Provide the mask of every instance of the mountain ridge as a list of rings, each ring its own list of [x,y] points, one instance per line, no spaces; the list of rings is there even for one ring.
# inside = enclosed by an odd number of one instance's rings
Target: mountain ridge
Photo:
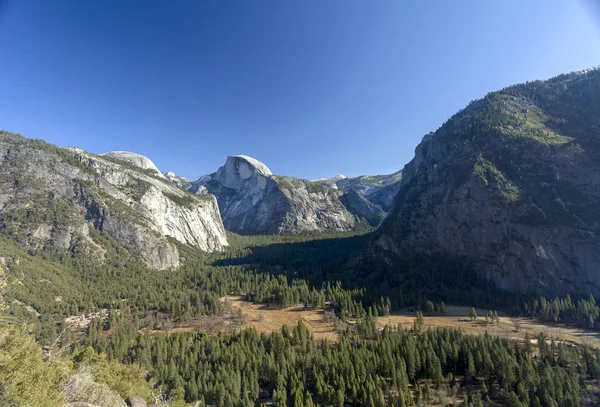
[[[407,256],[430,256],[451,261],[467,261],[482,278],[510,291],[549,294],[563,293],[600,294],[600,217],[600,121],[600,71],[565,74],[546,81],[537,81],[509,87],[473,102],[453,116],[436,131],[426,135],[416,149],[414,159],[403,168],[403,180],[391,210],[362,255],[379,264],[382,270],[391,270]]]
[[[347,211],[339,200],[337,191],[309,181],[291,177],[273,175],[267,166],[259,161],[248,156],[238,155],[228,157],[225,164],[214,173],[203,176],[193,184],[189,191],[196,192],[205,189],[216,196],[224,223],[227,229],[239,234],[263,234],[298,233],[323,230],[336,231],[347,231],[357,227],[359,222],[355,215]]]
[[[168,241],[167,236],[206,251],[221,250],[228,244],[215,198],[208,194],[192,195],[170,183],[152,168],[146,168],[109,156],[94,155],[78,148],[63,149],[41,141],[2,131],[0,135],[0,198],[1,202],[0,225],[3,232],[15,236],[24,246],[39,247],[53,247],[63,251],[77,253],[83,251],[102,263],[104,249],[90,236],[89,229],[93,228],[106,233],[138,253],[150,268],[165,269],[179,266],[180,258],[177,248]]]

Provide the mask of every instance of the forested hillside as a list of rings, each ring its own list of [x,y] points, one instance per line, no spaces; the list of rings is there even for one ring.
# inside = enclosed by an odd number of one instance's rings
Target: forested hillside
[[[74,360],[76,366],[59,381],[41,384],[54,390],[56,397],[66,397],[56,389],[69,380],[68,376],[81,371],[92,382],[115,383],[103,377],[105,359],[126,364],[149,373],[145,380],[136,384],[137,394],[148,388],[172,405],[182,405],[199,400],[209,405],[252,405],[272,402],[278,405],[414,405],[443,405],[447,403],[481,405],[579,405],[591,395],[584,391],[588,382],[598,379],[600,355],[594,351],[538,338],[539,345],[514,343],[490,336],[472,337],[455,329],[425,330],[417,314],[413,328],[389,327],[380,333],[375,327],[375,315],[385,315],[399,307],[398,302],[380,297],[376,288],[355,288],[361,282],[329,281],[323,286],[324,276],[334,276],[346,259],[368,239],[369,235],[318,235],[249,237],[230,235],[231,248],[225,253],[209,255],[181,245],[187,266],[168,273],[158,273],[147,268],[110,237],[104,237],[115,249],[109,254],[113,261],[105,267],[87,269],[75,260],[44,252],[33,256],[5,240],[5,252],[20,262],[7,261],[14,277],[22,276],[24,284],[14,284],[9,297],[18,298],[25,304],[33,304],[42,315],[38,318],[15,303],[8,310],[9,317],[35,322],[33,332],[43,344],[64,350],[62,358]],[[342,320],[348,321],[338,344],[315,341],[303,324],[268,335],[249,329],[230,335],[209,336],[203,333],[159,333],[150,334],[145,328],[156,328],[155,312],[181,323],[203,315],[218,315],[223,312],[220,298],[229,293],[241,294],[250,300],[276,307],[302,303],[312,307],[329,309]],[[99,315],[82,336],[61,323],[65,316],[91,312],[100,308],[110,309],[107,319]],[[28,287],[35,287],[48,276],[46,289],[28,293]],[[116,374],[131,374],[120,370],[109,364]],[[140,373],[119,382],[127,383]],[[31,274],[36,271],[47,270],[47,274]],[[152,402],[151,393],[142,396]],[[121,392],[122,399],[131,393]],[[407,292],[406,301],[414,296]]]
[[[363,259],[365,263],[382,274],[383,280],[395,285],[411,272],[411,261],[419,263],[426,259],[433,259],[440,263],[458,263],[474,272],[480,280],[509,291],[530,294],[600,294],[600,229],[600,191],[598,184],[600,173],[600,69],[595,69],[509,87],[473,102],[452,117],[436,131],[425,136],[417,148],[414,159],[404,168],[402,183],[391,211],[377,232]]]

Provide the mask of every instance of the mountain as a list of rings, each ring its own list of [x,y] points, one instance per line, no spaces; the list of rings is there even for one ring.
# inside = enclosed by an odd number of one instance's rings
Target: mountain
[[[191,188],[192,193],[205,190],[216,196],[225,227],[233,232],[246,235],[255,234],[299,233],[309,231],[344,231],[351,230],[359,224],[357,217],[346,209],[339,199],[340,192],[324,185],[297,178],[273,175],[268,166],[253,158],[241,154],[227,157],[225,165],[219,168],[217,172],[200,178]]]
[[[106,250],[97,232],[101,232],[119,242],[140,256],[149,268],[166,269],[176,267],[181,263],[177,247],[169,238],[205,251],[221,250],[228,244],[215,197],[205,193],[196,195],[186,192],[167,181],[148,158],[133,153],[115,152],[98,155],[88,153],[78,148],[60,148],[39,140],[27,139],[2,130],[0,137],[0,233],[15,239],[23,246],[35,250],[40,249],[79,254],[103,263]]]
[[[187,190],[188,189],[193,185],[193,182],[189,179],[185,177],[181,176],[178,175],[171,171],[167,171],[169,172],[162,172],[162,175],[168,180],[180,187]]]
[[[337,188],[337,182],[341,180],[346,178],[346,176],[342,174],[338,174],[334,177],[324,178],[313,180],[310,181],[323,184],[333,188]]]
[[[113,151],[105,153],[99,155],[105,157],[114,159],[128,163],[145,170],[149,170],[154,175],[161,178],[166,178],[159,170],[155,164],[148,158],[142,155],[136,153],[124,151]]]
[[[353,189],[372,203],[378,206],[386,212],[391,208],[393,199],[400,187],[400,182],[402,179],[402,170],[395,173],[387,175],[364,175],[356,177],[349,177],[339,174],[335,177],[318,179],[311,182],[322,184],[345,192]]]
[[[378,226],[385,216],[385,212],[378,206],[372,203],[354,189],[351,189],[346,192],[339,198],[343,205],[351,212],[366,220],[371,226],[376,227]]]
[[[473,102],[442,125],[436,132],[426,135],[416,149],[414,159],[403,168],[401,186],[390,211],[363,256],[389,274],[395,274],[407,258],[418,256],[438,259],[444,263],[456,261],[469,266],[481,278],[509,291],[542,294],[572,293],[600,295],[600,70],[596,69],[510,87]]]

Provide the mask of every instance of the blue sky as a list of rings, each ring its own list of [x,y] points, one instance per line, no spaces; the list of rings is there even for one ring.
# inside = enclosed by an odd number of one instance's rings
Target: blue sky
[[[163,170],[169,170],[193,178],[216,170],[230,154],[248,154],[266,163],[274,173],[312,179],[342,173],[349,175],[389,173],[404,167],[423,135],[436,128],[470,101],[507,85],[600,65],[600,15],[592,0],[552,0],[455,1],[251,0],[154,1],[0,0],[0,128],[65,146],[74,144],[94,153],[123,149],[147,155]]]

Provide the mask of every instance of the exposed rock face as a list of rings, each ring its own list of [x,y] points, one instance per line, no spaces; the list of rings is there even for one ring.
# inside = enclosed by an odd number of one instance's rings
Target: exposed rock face
[[[206,251],[220,250],[227,244],[225,232],[214,196],[204,193],[192,195],[154,174],[154,168],[147,163],[140,167],[120,164],[121,159],[114,161],[73,148],[62,149],[38,140],[30,140],[3,131],[0,135],[0,227],[6,233],[10,233],[24,245],[43,248],[50,246],[62,251],[85,253],[101,262],[105,252],[101,244],[95,241],[91,232],[92,227],[106,233],[124,245],[139,252],[146,264],[152,268],[165,269],[178,266],[180,261],[177,247],[168,241],[167,236]]]
[[[167,171],[169,172],[164,172],[162,173],[165,178],[178,186],[187,190],[188,189],[192,186],[193,182],[189,179],[185,177],[181,176],[178,175],[171,171]]]
[[[390,209],[394,198],[400,187],[400,182],[402,179],[402,170],[389,175],[365,175],[357,177],[346,177],[341,174],[331,178],[322,178],[311,182],[320,183],[335,188],[339,189],[344,192],[353,189],[372,203],[378,206],[386,212]]]
[[[241,188],[245,182],[260,182],[259,188],[264,186],[267,183],[262,181],[273,175],[266,165],[255,159],[244,155],[237,155],[235,156],[229,156],[225,165],[219,168],[216,173],[214,179],[222,185],[228,188],[237,189]]]
[[[143,398],[138,396],[132,396],[127,398],[126,402],[129,407],[147,407],[147,404]]]
[[[416,253],[447,259],[463,259],[468,261],[480,275],[507,290],[547,294],[576,293],[600,295],[600,71],[594,70],[584,73],[565,75],[544,82],[538,81],[492,93],[456,114],[437,131],[426,136],[417,148],[414,159],[404,168],[401,186],[391,211],[376,233],[368,254],[394,272],[399,259]]]
[[[64,392],[70,407],[85,407],[89,406],[96,407],[127,407],[125,401],[115,392],[111,390],[106,384],[95,383],[95,379],[88,367],[82,367],[78,372],[70,377],[68,382],[64,388]]]
[[[365,219],[371,226],[376,227],[378,226],[385,216],[385,212],[378,206],[370,202],[355,190],[351,189],[339,198],[340,200],[345,207],[351,212]]]
[[[154,163],[148,158],[142,155],[136,153],[123,151],[113,151],[105,153],[99,155],[101,156],[108,157],[134,165],[142,169],[154,171],[157,174],[152,174],[159,177],[164,178],[164,176],[158,169]]]
[[[352,230],[357,224],[357,218],[345,209],[339,200],[337,191],[328,187],[297,178],[274,176],[266,165],[250,157],[238,155],[228,157],[225,165],[219,168],[216,173],[201,178],[192,186],[192,191],[202,191],[203,187],[216,196],[224,223],[226,228],[239,234],[259,234],[298,233],[306,231],[332,230],[339,231]]]
[[[392,208],[393,202],[395,197],[399,191],[401,186],[401,178],[402,172],[398,172],[399,179],[393,183],[387,184],[379,188],[374,191],[368,191],[370,192],[364,196],[370,202],[378,206],[387,212]]]
[[[337,189],[337,183],[341,180],[347,178],[344,174],[338,174],[334,177],[326,178],[322,178],[314,180],[311,180],[311,182],[320,183],[328,186],[329,187]]]

